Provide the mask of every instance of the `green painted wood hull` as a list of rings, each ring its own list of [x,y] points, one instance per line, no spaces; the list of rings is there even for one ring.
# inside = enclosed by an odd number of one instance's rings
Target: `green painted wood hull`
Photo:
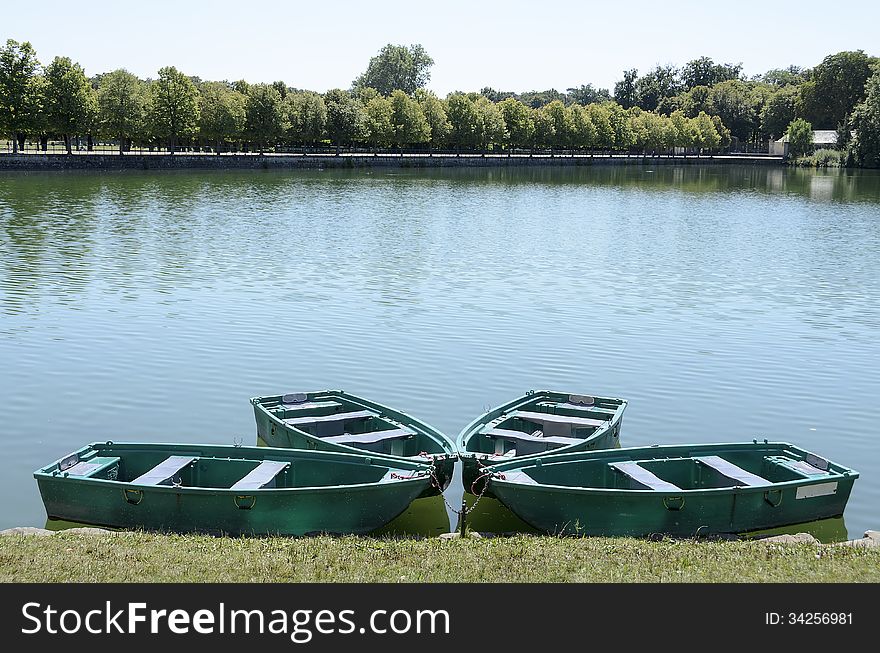
[[[528,410],[551,413],[558,412],[551,404],[566,404],[574,394],[550,391],[532,391],[524,395],[484,413],[465,427],[457,437],[456,446],[463,464],[463,480],[465,491],[477,493],[482,490],[482,483],[475,484],[482,474],[485,467],[507,461],[503,458],[495,456],[492,450],[493,443],[479,436],[494,422],[502,422],[517,411]],[[627,403],[624,399],[615,398],[590,397],[596,410],[604,411],[594,416],[605,418],[605,423],[580,437],[581,441],[546,451],[524,454],[518,453],[513,460],[526,460],[549,454],[558,454],[618,448],[623,416]],[[575,415],[576,411],[562,409],[561,411]],[[582,410],[589,411],[591,407],[585,406]]]
[[[858,473],[828,461],[828,472],[799,477],[784,461],[816,460],[816,456],[785,443],[746,444],[649,447],[557,455],[495,465],[490,468],[489,489],[495,497],[525,522],[542,531],[555,534],[621,536],[646,536],[657,534],[686,537],[728,533],[741,533],[842,516]],[[692,459],[707,456],[721,456],[768,480],[768,485],[721,487],[718,475]],[[659,479],[674,482],[677,489],[658,490],[623,487],[630,480],[612,472],[609,463],[634,462],[651,469]]]
[[[457,457],[453,444],[443,433],[426,423],[393,408],[341,391],[327,390],[300,394],[309,402],[338,402],[339,408],[320,408],[316,413],[329,414],[335,411],[350,411],[367,410],[402,427],[412,429],[414,436],[402,442],[388,441],[359,446],[334,443],[303,428],[291,425],[284,421],[284,411],[279,411],[284,395],[277,395],[252,398],[258,438],[270,447],[362,454],[371,453],[396,459],[433,461],[437,482],[426,490],[424,496],[440,493],[449,484]],[[371,448],[367,452],[364,447]]]
[[[58,461],[34,473],[49,518],[117,528],[238,535],[303,535],[312,533],[363,534],[383,527],[407,510],[411,503],[431,485],[427,465],[403,461],[391,462],[375,457],[325,452],[290,451],[253,447],[220,447],[212,445],[94,444],[77,451],[82,461],[121,459],[111,478],[65,476]],[[202,487],[189,484],[189,480],[223,484],[224,467],[236,467],[236,475],[266,460],[291,462],[289,486],[253,489],[236,489],[229,487]],[[197,456],[197,460],[183,473],[183,486],[139,484],[126,480],[167,455]]]

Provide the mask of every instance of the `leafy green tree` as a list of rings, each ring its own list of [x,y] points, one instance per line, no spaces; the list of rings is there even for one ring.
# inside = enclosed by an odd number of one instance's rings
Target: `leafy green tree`
[[[609,111],[609,121],[614,133],[614,148],[621,151],[629,150],[634,144],[634,135],[630,126],[629,114],[620,105],[613,103],[605,105]]]
[[[465,147],[474,147],[478,141],[479,119],[474,103],[466,94],[454,93],[447,96],[447,114],[450,125],[449,141],[458,149]]]
[[[491,145],[503,143],[505,137],[506,127],[501,111],[495,103],[482,96],[478,96],[473,104],[477,119],[477,143],[481,149],[486,150]]]
[[[675,111],[670,115],[670,119],[674,135],[673,142],[675,147],[688,148],[695,146],[698,138],[698,134],[694,122],[681,111]]]
[[[760,78],[764,83],[780,88],[789,85],[797,86],[807,81],[810,75],[809,71],[794,65],[792,65],[784,69],[772,69],[763,74]]]
[[[770,95],[761,112],[761,131],[773,138],[781,137],[786,132],[788,125],[796,118],[800,93],[796,86],[783,86]]]
[[[391,94],[390,101],[392,110],[393,142],[398,147],[415,144],[426,143],[431,139],[431,130],[419,103],[401,90],[396,90]]]
[[[635,87],[636,99],[635,104],[646,111],[654,111],[663,99],[675,96],[683,89],[679,81],[677,69],[671,66],[659,66],[637,80]]]
[[[392,143],[394,136],[393,113],[391,101],[383,96],[376,94],[365,104],[367,142],[372,146],[382,148],[387,147]]]
[[[567,89],[568,100],[572,103],[580,104],[585,106],[590,104],[597,103],[606,102],[611,100],[611,96],[608,89],[597,88],[590,84],[586,84],[579,87]]]
[[[285,106],[288,125],[288,135],[293,142],[301,144],[315,144],[323,138],[327,121],[327,110],[323,98],[319,94],[310,91],[290,92],[285,99]]]
[[[68,155],[72,152],[71,137],[86,132],[94,122],[97,111],[97,100],[95,92],[78,63],[74,64],[69,57],[56,57],[45,69],[44,103],[49,130],[63,135]]]
[[[257,84],[250,87],[245,106],[246,112],[246,131],[250,138],[257,143],[260,155],[264,153],[266,145],[277,141],[285,132],[288,127],[285,108],[281,95],[273,85]]]
[[[865,96],[865,85],[872,72],[872,66],[877,60],[860,50],[841,52],[828,56],[812,70],[811,80],[801,86],[801,109],[804,116],[820,129],[835,129]]]
[[[633,69],[624,71],[622,80],[616,83],[614,89],[614,98],[615,102],[625,109],[629,108],[635,105],[637,101],[637,69]]]
[[[556,140],[555,130],[553,121],[548,113],[542,107],[533,111],[532,118],[534,128],[533,147],[553,147]]]
[[[366,115],[362,103],[347,92],[340,89],[332,89],[323,96],[327,114],[326,131],[328,136],[337,149],[338,155],[340,146],[347,145],[360,140],[366,136]]]
[[[572,118],[571,113],[560,100],[555,100],[539,110],[545,113],[553,127],[551,146],[557,148],[563,148],[569,145],[572,131]]]
[[[590,120],[596,131],[595,146],[606,150],[614,149],[614,130],[610,120],[610,112],[608,108],[610,103],[605,103],[601,104],[592,104],[586,107]]]
[[[430,138],[429,143],[432,148],[443,144],[450,132],[451,126],[444,103],[432,92],[422,89],[416,90],[415,97],[421,107],[427,121],[430,131]]]
[[[807,153],[812,149],[813,137],[813,130],[812,125],[807,121],[800,118],[793,120],[788,128],[787,133],[789,141],[789,152],[790,156],[795,157],[803,155]]]
[[[28,41],[20,43],[8,38],[5,47],[0,48],[0,131],[10,136],[13,141],[13,153],[19,153],[19,142],[24,140],[24,135],[34,129],[36,118],[41,110],[40,82],[37,74],[39,66],[34,49]]]
[[[117,139],[119,144],[119,154],[123,153],[129,143],[143,134],[145,126],[146,110],[148,100],[146,86],[133,74],[123,69],[118,69],[101,77],[98,93],[98,120],[100,132],[110,138]]]
[[[231,88],[228,84],[219,82],[206,82],[200,86],[200,103],[199,134],[205,139],[215,144],[215,151],[219,155],[225,142],[241,140],[247,125],[247,96]]]
[[[723,123],[720,117],[714,114],[712,117],[713,124],[720,138],[719,147],[726,148],[731,144],[732,140],[730,131]]]
[[[749,141],[758,124],[758,115],[752,90],[748,84],[739,80],[729,80],[715,85],[710,89],[708,101],[708,112],[720,116],[721,120],[740,141]]]
[[[632,136],[631,140],[632,144],[637,150],[646,151],[649,136],[648,123],[649,113],[643,111],[638,107],[632,107],[626,111],[629,129]]]
[[[196,134],[199,117],[199,96],[197,88],[191,79],[173,67],[163,67],[159,72],[159,79],[151,84],[149,92],[150,98],[148,116],[153,134],[159,138],[168,140],[171,155],[175,153],[177,143],[182,138],[189,138]]]
[[[712,118],[706,113],[701,111],[693,120],[696,136],[695,144],[702,149],[713,149],[718,148],[721,142],[721,138],[716,129]]]
[[[853,109],[849,125],[856,133],[849,145],[849,156],[854,164],[863,167],[880,168],[880,66],[867,83],[865,100]]]
[[[420,43],[408,46],[389,44],[382,48],[378,54],[370,59],[367,70],[353,82],[353,87],[373,87],[382,95],[389,95],[395,90],[401,90],[410,95],[414,93],[416,89],[424,87],[430,79],[430,69],[434,62]]]
[[[279,94],[282,100],[286,99],[288,94],[289,90],[286,84],[282,81],[274,81],[271,85]]]
[[[514,96],[529,107],[538,108],[545,106],[554,100],[558,100],[564,103],[568,100],[567,96],[553,88],[545,91],[531,91],[522,93]]]
[[[685,90],[689,90],[696,86],[710,87],[721,82],[733,79],[739,79],[742,71],[742,64],[715,64],[711,58],[704,56],[686,63],[680,72],[680,78]]]
[[[508,98],[497,104],[502,115],[506,128],[505,144],[512,148],[525,147],[531,144],[533,140],[535,128],[532,116],[532,110],[517,99]]]

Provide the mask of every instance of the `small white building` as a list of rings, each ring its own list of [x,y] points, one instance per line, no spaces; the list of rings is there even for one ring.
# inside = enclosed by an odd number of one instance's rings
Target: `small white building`
[[[821,149],[837,149],[837,130],[814,130],[812,145],[814,150]],[[776,141],[771,141],[769,145],[769,153],[772,155],[778,155],[787,156],[789,152],[789,138],[787,134]]]

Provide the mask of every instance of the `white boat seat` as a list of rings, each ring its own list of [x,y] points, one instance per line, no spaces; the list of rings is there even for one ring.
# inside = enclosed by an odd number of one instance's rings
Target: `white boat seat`
[[[231,486],[231,489],[241,490],[258,489],[265,487],[272,482],[274,487],[274,480],[279,473],[288,467],[290,463],[286,462],[266,460],[262,462],[241,479]]]
[[[334,413],[329,415],[319,416],[306,416],[289,418],[282,420],[287,424],[296,426],[313,423],[321,423],[338,422],[356,419],[363,419],[378,416],[374,412],[364,410],[360,411]]]
[[[170,456],[157,465],[131,482],[132,484],[151,485],[170,485],[173,478],[177,474],[196,459],[196,457],[182,456]]]
[[[323,440],[339,444],[372,444],[383,441],[390,440],[405,439],[416,435],[415,431],[404,428],[399,428],[359,434],[351,434],[345,433],[341,435],[324,437]]]
[[[580,438],[556,436],[538,436],[514,430],[500,429],[491,429],[484,433],[487,437],[517,441],[535,443],[543,443],[557,447],[585,442]]]
[[[755,486],[770,485],[771,482],[761,477],[743,469],[718,456],[706,456],[704,457],[695,457],[695,460],[713,469],[724,476],[740,483],[745,486]]]
[[[513,411],[510,416],[540,423],[564,424],[579,427],[597,427],[606,424],[608,420],[602,420],[575,416],[561,415],[540,412],[522,411]]]
[[[342,406],[337,401],[317,401],[292,404],[281,404],[277,409],[282,412],[314,409],[335,407]]]
[[[615,462],[609,463],[609,466],[622,473],[640,485],[645,489],[651,489],[661,491],[681,491],[679,487],[658,477],[650,471],[642,467],[636,462],[626,461],[628,462]]]

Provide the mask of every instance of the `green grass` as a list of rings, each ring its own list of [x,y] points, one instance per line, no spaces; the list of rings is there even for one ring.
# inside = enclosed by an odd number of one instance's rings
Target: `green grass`
[[[700,542],[667,540],[656,542],[631,539],[584,538],[580,539],[522,535],[506,538],[453,540],[427,539],[380,539],[355,537],[277,538],[228,538],[130,533],[99,535],[65,533],[49,536],[0,536],[0,581],[9,582],[221,582],[539,582],[765,582],[880,582],[880,549],[823,546],[806,544],[786,545],[739,541]]]

